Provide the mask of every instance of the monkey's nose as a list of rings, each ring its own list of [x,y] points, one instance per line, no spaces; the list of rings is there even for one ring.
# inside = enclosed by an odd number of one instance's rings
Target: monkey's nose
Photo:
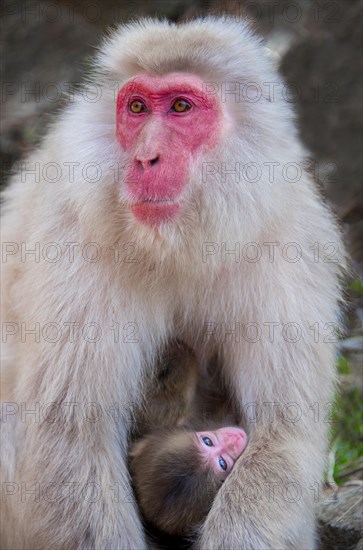
[[[241,430],[236,431],[231,433],[226,434],[226,445],[230,454],[233,459],[237,459],[243,451],[246,445],[247,441],[246,434]]]
[[[139,165],[143,170],[147,170],[155,166],[159,163],[159,155],[156,155],[151,158],[141,159],[143,158],[136,158],[137,162]]]

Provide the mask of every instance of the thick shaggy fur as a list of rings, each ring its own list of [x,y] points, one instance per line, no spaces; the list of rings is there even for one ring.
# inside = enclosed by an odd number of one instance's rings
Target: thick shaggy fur
[[[73,342],[65,328],[56,343],[28,335],[23,343],[19,333],[8,339],[4,370],[4,399],[30,408],[51,403],[59,413],[56,422],[9,414],[3,430],[4,447],[3,480],[15,483],[19,490],[5,499],[2,537],[4,548],[59,548],[145,549],[145,540],[137,509],[129,496],[129,477],[125,464],[129,431],[134,406],[140,401],[145,373],[166,341],[176,336],[197,350],[201,365],[218,352],[223,375],[242,416],[246,404],[258,403],[263,413],[249,420],[249,445],[218,494],[200,534],[200,546],[205,549],[312,548],[314,544],[313,486],[321,481],[328,426],[323,407],[331,401],[334,382],[334,344],[328,341],[325,324],[337,321],[342,247],[332,215],[319,197],[307,172],[295,184],[285,180],[282,169],[288,162],[303,164],[306,154],[299,141],[291,108],[281,95],[282,86],[276,85],[273,99],[269,98],[265,82],[282,84],[258,40],[245,24],[211,19],[178,25],[146,19],[120,28],[106,40],[96,60],[97,80],[103,87],[101,100],[92,104],[80,95],[54,124],[42,146],[25,162],[29,170],[56,161],[65,173],[57,183],[15,175],[7,191],[2,240],[43,246],[47,243],[99,243],[103,257],[89,264],[76,249],[73,263],[66,254],[56,263],[20,259],[20,254],[13,255],[3,265],[4,321],[43,327],[48,323],[99,323],[103,336],[92,345],[77,331]],[[191,160],[188,181],[183,194],[184,215],[157,230],[139,224],[130,213],[122,168],[128,160],[115,139],[115,84],[142,72],[161,74],[177,71],[195,73],[209,83],[256,83],[264,93],[258,102],[227,95],[224,104],[224,135],[218,146]],[[202,250],[205,242],[225,243],[228,250],[250,242],[259,243],[264,252],[259,261],[251,262],[228,255],[223,263],[219,253],[203,258]],[[260,340],[223,334],[237,324],[257,323],[263,332]],[[138,262],[115,262],[112,247],[135,242]],[[231,170],[240,165],[240,182],[232,175],[214,174],[203,182],[202,165],[208,161]],[[336,243],[338,264],[315,259],[314,244]],[[76,402],[82,412],[86,403],[97,403],[103,413],[92,423],[64,404]],[[45,498],[43,492],[51,482],[64,489],[72,482],[77,484],[74,497]],[[293,264],[281,255],[282,246],[295,241],[302,249],[302,258]],[[81,175],[85,163],[99,163],[103,176],[92,184]],[[301,337],[293,344],[283,337],[282,325],[293,322],[301,327]],[[288,422],[282,413],[285,403],[296,403],[303,413],[297,423]],[[242,167],[253,161],[263,170],[258,182],[247,181]],[[88,483],[97,484],[98,494],[93,503],[79,491]],[[21,495],[21,483],[40,489],[40,495]],[[285,491],[292,482],[302,490],[293,501]],[[137,323],[137,338],[127,338],[126,323]],[[265,242],[280,243],[271,262]],[[272,343],[264,323],[278,323]],[[277,402],[277,414],[269,417],[265,403]],[[215,323],[217,335],[206,337],[206,323]],[[122,329],[118,342],[110,328],[117,321]],[[76,163],[73,182],[64,163]],[[272,183],[267,163],[277,163]],[[319,323],[319,339],[309,327]],[[121,167],[115,178],[115,164]]]

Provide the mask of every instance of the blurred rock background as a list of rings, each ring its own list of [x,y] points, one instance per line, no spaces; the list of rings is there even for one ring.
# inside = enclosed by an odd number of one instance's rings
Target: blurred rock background
[[[66,96],[87,70],[89,57],[93,55],[103,33],[107,28],[140,16],[164,16],[174,21],[186,20],[197,15],[226,14],[236,19],[247,18],[258,32],[262,34],[291,89],[289,96],[296,109],[303,140],[312,153],[314,172],[319,184],[341,220],[348,248],[353,260],[353,276],[347,283],[346,334],[342,337],[341,354],[338,365],[342,384],[336,405],[335,421],[333,425],[329,480],[333,475],[340,484],[353,479],[361,491],[363,442],[362,437],[362,305],[363,213],[362,158],[363,143],[362,122],[362,0],[226,0],[134,0],[129,2],[114,0],[2,0],[1,9],[2,98],[1,103],[1,181],[5,181],[14,163],[38,143],[55,113],[64,105]],[[324,532],[325,548],[354,548],[359,536],[336,536],[336,531],[329,530]],[[344,513],[345,521],[357,513],[359,496],[349,511]],[[359,532],[356,514],[354,531]]]

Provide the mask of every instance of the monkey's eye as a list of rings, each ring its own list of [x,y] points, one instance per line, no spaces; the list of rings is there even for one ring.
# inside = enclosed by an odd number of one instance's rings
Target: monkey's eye
[[[222,458],[219,459],[219,464],[222,469],[222,470],[226,471],[227,469],[227,465],[226,461]]]
[[[147,108],[145,104],[140,100],[135,100],[130,104],[129,108],[132,113],[138,114],[142,112],[146,112],[147,110]]]
[[[208,447],[214,446],[213,443],[209,437],[202,437],[202,441],[204,442],[206,446],[210,446]]]
[[[180,113],[185,112],[191,109],[192,106],[191,105],[187,100],[181,98],[177,98],[174,102],[171,108],[171,112],[172,111]]]

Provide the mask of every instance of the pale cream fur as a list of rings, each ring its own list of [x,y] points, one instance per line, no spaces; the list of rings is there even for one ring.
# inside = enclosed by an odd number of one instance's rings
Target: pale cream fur
[[[13,254],[3,266],[3,321],[43,326],[47,323],[96,322],[102,327],[102,338],[93,345],[79,336],[71,343],[66,329],[56,344],[30,337],[21,343],[20,331],[4,347],[4,400],[32,407],[36,404],[78,402],[80,410],[87,403],[97,403],[104,411],[98,422],[88,422],[65,406],[59,422],[21,420],[20,414],[8,415],[3,427],[3,450],[2,482],[14,482],[20,491],[6,498],[2,528],[2,548],[54,548],[141,549],[146,547],[139,515],[129,496],[129,477],[125,464],[129,429],[134,406],[141,400],[145,369],[151,368],[157,353],[171,337],[177,337],[195,348],[203,365],[217,351],[231,393],[242,413],[247,403],[277,402],[281,406],[294,401],[303,409],[303,417],[293,425],[278,414],[270,423],[266,415],[249,425],[249,445],[221,490],[200,535],[199,546],[206,549],[314,548],[315,540],[313,491],[309,487],[322,480],[328,424],[323,419],[323,406],[333,399],[335,344],[323,342],[325,323],[337,322],[340,296],[339,277],[344,259],[340,237],[331,213],[319,197],[306,170],[295,184],[284,180],[282,167],[291,162],[304,166],[306,153],[299,140],[291,107],[281,96],[282,83],[259,41],[246,24],[210,18],[177,25],[148,19],[121,27],[105,41],[95,61],[95,80],[103,87],[101,100],[91,104],[80,94],[53,125],[40,148],[25,161],[29,170],[39,164],[76,162],[74,182],[69,182],[68,170],[56,184],[27,175],[24,183],[16,173],[5,193],[2,241],[32,244],[56,242],[100,243],[103,258],[90,264],[76,251],[73,263],[66,256],[56,263],[20,261],[20,254]],[[139,73],[163,74],[177,71],[190,72],[221,87],[223,82],[259,85],[263,93],[259,101],[236,101],[232,94],[222,103],[224,124],[222,141],[211,151],[202,152],[190,165],[188,181],[183,192],[184,216],[156,230],[140,225],[130,214],[122,169],[115,181],[113,167],[129,161],[115,139],[115,85]],[[101,496],[94,504],[83,498],[36,499],[28,494],[22,503],[20,485],[45,487],[51,482],[64,486],[66,482],[97,483]],[[202,258],[204,242],[227,243],[226,249],[235,249],[235,243],[257,242],[266,251],[265,241],[281,243],[272,262],[266,252],[255,264],[228,254],[224,264],[219,253]],[[255,343],[223,335],[222,323],[231,328],[235,324],[278,322],[273,344],[266,335]],[[203,182],[202,163],[225,163],[227,169],[254,161],[264,170],[256,183],[216,173]],[[113,243],[135,243],[137,263],[113,262]],[[336,242],[338,263],[314,261],[313,243],[323,245]],[[118,343],[113,340],[112,324],[137,323],[137,342],[128,342],[123,328]],[[300,341],[291,344],[282,338],[281,324],[295,322],[303,329]],[[287,262],[280,253],[284,243],[297,242],[304,253],[297,263]],[[104,175],[97,183],[84,182],[82,166],[97,161]],[[303,494],[291,504],[283,491],[289,482],[299,483]],[[261,498],[246,497],[244,487],[261,488]],[[278,162],[273,183],[269,182],[267,162]],[[216,336],[206,337],[207,322],[218,324]],[[269,101],[266,82],[277,83],[273,100]],[[321,332],[318,343],[309,327],[319,322]],[[268,483],[277,483],[273,497],[265,492]],[[320,404],[320,417],[316,423],[311,408]],[[109,411],[116,403],[120,411],[117,420]]]

